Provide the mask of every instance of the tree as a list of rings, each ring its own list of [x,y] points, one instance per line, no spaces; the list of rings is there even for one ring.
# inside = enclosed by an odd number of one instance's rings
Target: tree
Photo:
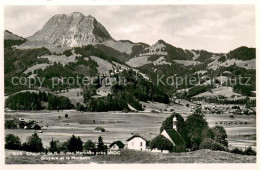
[[[55,152],[59,153],[61,149],[59,146],[59,141],[57,140],[53,140],[53,137],[50,143],[50,146],[49,151],[53,153]]]
[[[20,149],[21,145],[20,139],[19,137],[12,134],[7,134],[5,138],[5,149],[12,149],[16,150]]]
[[[186,141],[187,143],[187,147],[192,148],[190,149],[195,150],[199,149],[199,146],[202,141],[202,133],[204,129],[208,128],[208,124],[207,122],[201,114],[192,114],[188,116],[185,122],[186,124],[187,133],[188,141]]]
[[[250,147],[246,148],[244,152],[245,155],[256,155],[256,152],[252,149],[251,145]]]
[[[68,114],[65,114],[65,118],[68,118]]]
[[[83,145],[84,150],[88,151],[92,151],[95,147],[95,143],[90,140],[88,140],[84,145],[84,147]]]
[[[205,128],[202,132],[202,139],[207,139],[205,138],[214,139],[214,133],[212,129],[210,128]]]
[[[103,139],[100,135],[98,138],[98,144],[97,149],[100,154],[102,154],[100,153],[105,151],[105,146],[103,142]]]
[[[214,133],[214,139],[216,142],[221,144],[225,146],[228,146],[228,144],[226,130],[225,131],[224,127],[220,126],[216,126],[212,128],[212,132]]]
[[[178,133],[182,136],[185,141],[188,141],[189,140],[187,136],[187,133],[186,124],[183,118],[180,114],[176,113],[173,113],[171,116],[167,117],[165,121],[162,124],[161,129],[160,127],[160,132],[161,132],[165,129],[172,129],[173,127],[173,118],[176,117],[177,121],[176,126]]]
[[[152,148],[150,149],[154,149],[156,148],[160,150],[161,150],[162,153],[163,150],[167,150],[172,151],[173,147],[173,145],[167,138],[162,135],[159,135],[157,136],[151,141],[149,145]]]
[[[225,146],[222,145],[214,140],[210,138],[207,138],[203,139],[199,147],[201,149],[205,149],[218,150],[223,151],[227,150]]]
[[[23,144],[23,146],[24,150],[32,152],[42,152],[44,150],[41,138],[40,138],[36,132],[35,131],[33,135],[28,138],[26,143]]]
[[[83,142],[82,142],[80,137],[76,138],[73,134],[72,136],[68,141],[68,145],[67,147],[68,151],[76,153],[76,151],[83,151]]]
[[[233,153],[238,154],[243,154],[243,150],[236,147],[236,148],[233,149],[229,152]]]

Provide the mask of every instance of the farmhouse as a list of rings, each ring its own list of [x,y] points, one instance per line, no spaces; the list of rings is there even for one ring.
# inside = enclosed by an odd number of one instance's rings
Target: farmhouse
[[[109,148],[110,146],[110,151],[114,151],[124,148],[125,145],[120,141],[115,141],[111,144],[110,144]]]
[[[168,140],[172,142],[173,146],[172,152],[185,152],[186,150],[186,143],[180,134],[177,132],[176,127],[177,120],[175,116],[173,119],[173,129],[165,129],[161,132],[161,136],[162,135],[168,139]]]
[[[149,151],[150,150],[149,143],[151,141],[152,137],[150,135],[144,134],[136,134],[134,135],[125,141],[129,142],[128,143],[128,149],[139,150],[145,151]]]

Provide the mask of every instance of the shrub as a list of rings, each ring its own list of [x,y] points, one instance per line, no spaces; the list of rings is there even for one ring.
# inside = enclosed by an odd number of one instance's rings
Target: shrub
[[[17,127],[17,125],[14,120],[6,120],[5,123],[5,129],[16,129]]]
[[[49,151],[53,153],[55,152],[60,153],[61,149],[60,145],[59,147],[59,142],[60,141],[56,140],[57,141],[53,140],[53,137],[51,143],[50,141],[50,146]]]
[[[88,140],[84,145],[84,147],[83,145],[84,150],[88,151],[92,151],[95,147],[95,143],[90,140]]]
[[[26,143],[22,143],[24,144],[22,146],[23,150],[33,152],[40,152],[44,151],[44,150],[41,138],[40,138],[36,132],[35,131],[33,135],[28,138]]]
[[[244,151],[244,155],[256,155],[256,153],[252,148],[251,146],[245,149],[247,150]]]
[[[66,50],[63,52],[63,56],[64,54],[67,58],[68,57],[72,55],[72,51],[70,50]]]
[[[243,154],[243,153],[242,149],[238,149],[237,147],[233,149],[229,152],[233,153],[238,154]]]
[[[67,147],[68,151],[76,153],[76,151],[83,151],[83,142],[82,142],[80,137],[76,138],[73,134],[72,137],[68,140],[68,144]]]
[[[207,149],[216,150],[223,151],[227,150],[225,146],[224,146],[219,143],[218,143],[214,140],[210,138],[205,138],[201,143],[199,148],[202,149]]]
[[[149,145],[152,148],[150,149],[154,149],[156,148],[160,150],[161,150],[162,153],[163,150],[167,150],[171,151],[173,149],[173,145],[167,138],[162,135],[159,135],[157,136],[151,141]]]
[[[19,137],[12,134],[8,134],[7,136],[6,134],[5,141],[5,148],[8,149],[12,149],[16,150],[20,149],[21,145],[20,139]]]

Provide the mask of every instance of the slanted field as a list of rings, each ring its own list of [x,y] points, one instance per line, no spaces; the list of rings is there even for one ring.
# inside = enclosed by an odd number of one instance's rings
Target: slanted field
[[[26,42],[20,45],[21,46],[16,46],[17,49],[32,49],[45,47],[46,48],[51,52],[54,53],[54,52],[57,53],[62,53],[66,50],[71,48],[69,47],[55,47],[55,45],[44,41],[26,41]]]
[[[51,63],[53,64],[54,62],[62,64],[64,66],[68,64],[70,62],[76,62],[76,56],[78,55],[73,54],[75,55],[72,55],[68,57],[64,55],[45,55],[38,58],[47,58],[50,62]]]
[[[36,70],[41,69],[43,70],[52,64],[42,63],[42,64],[38,64],[34,65],[31,67],[27,68],[24,72],[26,74],[28,74],[30,71],[32,73]]]
[[[82,104],[84,104],[84,99],[81,93],[83,91],[79,88],[72,88],[74,89],[69,89],[67,93],[67,91],[65,92],[59,93],[56,95],[68,97],[71,101],[73,105],[74,103],[75,107],[77,102],[78,102]]]
[[[193,65],[197,65],[201,63],[202,62],[190,60],[173,60],[173,62],[175,62],[179,64],[183,64],[185,66]]]
[[[148,58],[151,56],[143,56],[139,57],[133,58],[126,62],[126,64],[127,64],[132,67],[137,68],[135,67],[140,67],[147,64],[152,63],[152,61],[148,61]]]
[[[245,61],[233,59],[229,60],[226,60],[226,61],[222,63],[218,61],[219,57],[217,55],[215,59],[213,62],[212,62],[208,64],[208,68],[211,69],[215,70],[219,68],[220,67],[228,67],[232,65],[236,64],[236,66],[241,67],[247,69],[256,69],[256,59],[247,60]]]
[[[208,91],[203,93],[201,93],[195,96],[193,96],[194,98],[199,97],[214,97],[221,96],[230,97],[234,95],[236,96],[240,96],[242,95],[234,92],[233,93],[233,88],[231,87],[224,86],[220,87],[212,89],[212,93]]]
[[[98,73],[103,74],[109,74],[109,71],[112,70],[112,66],[113,66],[112,64],[105,60],[95,56],[91,56],[91,59],[97,62],[98,66]]]
[[[111,93],[111,87],[113,86],[108,86],[105,85],[101,86],[101,87],[97,89],[97,94],[103,97],[108,95],[110,93],[111,95],[112,91]]]
[[[162,56],[157,59],[158,60],[153,61],[153,64],[156,65],[165,65],[163,64],[171,65],[171,63],[166,61],[164,56]]]
[[[131,54],[132,52],[132,47],[134,46],[133,44],[129,42],[115,41],[107,41],[103,43],[103,44],[107,46],[115,49],[123,53]]]

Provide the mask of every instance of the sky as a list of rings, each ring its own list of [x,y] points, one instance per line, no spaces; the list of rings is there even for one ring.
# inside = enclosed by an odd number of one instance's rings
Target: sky
[[[117,40],[129,40],[135,42],[143,42],[151,45],[160,39],[177,47],[188,49],[202,49],[213,52],[227,52],[241,46],[255,47],[255,5],[167,5],[152,6],[154,5],[118,6],[90,6],[5,6],[4,17],[4,28],[20,36],[27,37],[34,34],[37,31],[41,29],[48,19],[57,14],[68,14],[74,12],[80,12],[86,15],[92,15],[104,26],[113,38]]]

